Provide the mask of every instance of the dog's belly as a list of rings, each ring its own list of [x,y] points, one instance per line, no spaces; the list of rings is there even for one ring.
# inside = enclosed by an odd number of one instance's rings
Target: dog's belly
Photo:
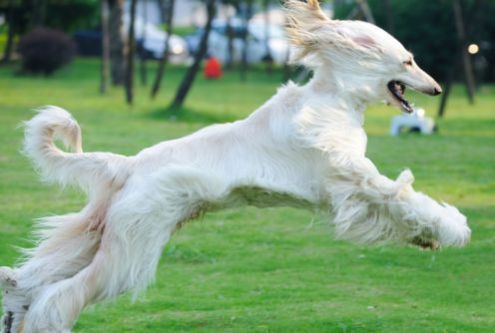
[[[261,208],[272,207],[292,207],[310,209],[314,208],[314,201],[301,197],[294,194],[261,187],[259,186],[241,186],[232,189],[220,204],[213,205],[213,208],[227,208],[245,206],[253,206]]]

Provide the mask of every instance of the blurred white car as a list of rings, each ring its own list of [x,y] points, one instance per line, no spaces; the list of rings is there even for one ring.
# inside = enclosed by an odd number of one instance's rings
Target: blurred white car
[[[165,49],[165,42],[167,37],[167,33],[154,24],[144,22],[141,17],[136,17],[134,27],[136,42],[140,51],[147,57],[155,59],[162,59]],[[173,63],[183,63],[188,61],[189,57],[188,47],[184,39],[176,35],[172,34],[169,41],[169,61]],[[124,34],[126,37],[129,25],[129,15],[124,15]]]
[[[267,59],[268,52],[267,51],[265,24],[257,22],[248,25],[248,36],[247,34],[248,46],[247,59],[248,63],[256,63]],[[209,36],[208,55],[216,57],[223,63],[227,62],[229,57],[228,46],[227,22],[223,20],[214,20],[211,32]],[[287,60],[289,45],[283,28],[277,25],[268,25],[268,32],[269,37],[268,46],[270,55],[274,62],[278,64],[283,64]],[[231,26],[233,33],[233,39],[232,43],[233,47],[233,61],[237,62],[241,61],[244,48],[244,44],[242,38],[246,30],[240,19],[232,19]],[[204,30],[200,28],[193,34],[186,37],[190,53],[196,53],[198,48]]]

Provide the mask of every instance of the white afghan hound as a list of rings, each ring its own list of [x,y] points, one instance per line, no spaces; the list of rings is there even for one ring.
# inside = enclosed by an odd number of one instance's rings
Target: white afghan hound
[[[465,217],[454,207],[439,203],[412,188],[413,176],[409,170],[403,171],[395,181],[383,176],[365,155],[367,138],[363,128],[364,110],[368,104],[385,100],[406,112],[413,110],[404,97],[405,86],[434,96],[441,92],[439,85],[416,64],[411,54],[395,39],[380,28],[366,22],[329,20],[321,10],[317,0],[303,2],[288,0],[285,5],[289,20],[288,35],[297,50],[296,58],[305,61],[315,73],[308,85],[300,86],[290,83],[279,89],[277,94],[246,119],[227,124],[211,126],[183,138],[160,143],[131,157],[107,153],[82,153],[80,127],[68,112],[56,107],[46,107],[25,125],[25,151],[46,179],[65,185],[77,184],[88,193],[88,205],[77,213],[40,219],[39,242],[19,268],[0,268],[0,281],[5,291],[3,301],[4,333],[69,333],[84,306],[131,291],[136,292],[146,287],[153,278],[164,246],[179,226],[206,211],[243,205],[315,207],[328,209],[338,237],[364,243],[391,241],[416,244],[424,247],[461,246],[469,242],[470,232]],[[53,144],[53,135],[58,135],[75,150],[67,153]]]

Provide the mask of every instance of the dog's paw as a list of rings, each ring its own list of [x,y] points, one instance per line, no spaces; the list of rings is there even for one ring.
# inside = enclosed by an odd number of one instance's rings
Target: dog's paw
[[[412,185],[415,179],[413,174],[411,170],[407,169],[403,171],[402,171],[398,177],[397,176],[396,182],[397,182],[403,185]]]
[[[17,287],[17,279],[15,273],[11,268],[4,266],[5,267],[0,267],[0,287],[3,288],[13,288]]]
[[[456,207],[443,203],[442,206],[443,210],[438,229],[439,233],[438,237],[440,241],[443,245],[454,246],[464,246],[468,244],[470,240],[471,236],[471,231],[467,223],[467,219]]]
[[[412,244],[419,247],[424,250],[430,250],[435,251],[440,249],[441,245],[439,241],[431,239],[425,239],[421,237],[417,236],[419,237],[416,237],[411,240],[411,244]]]

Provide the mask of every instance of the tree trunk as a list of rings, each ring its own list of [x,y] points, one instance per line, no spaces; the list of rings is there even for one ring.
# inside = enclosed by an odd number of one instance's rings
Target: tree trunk
[[[171,108],[176,109],[180,108],[183,104],[188,93],[193,83],[201,63],[207,52],[208,46],[208,41],[209,35],[211,30],[212,22],[215,12],[215,0],[206,0],[207,14],[207,21],[204,29],[204,33],[200,42],[199,48],[194,60],[193,64],[189,67],[178,89],[175,97],[171,105]]]
[[[467,15],[465,20],[466,22],[465,26],[467,39],[474,41],[479,41],[479,36],[482,35],[482,32],[485,26],[486,11],[485,3],[486,5],[486,0],[475,0],[475,1],[469,14]],[[480,71],[473,67],[473,74],[474,78],[475,90],[479,89],[483,82],[483,75]]]
[[[109,70],[110,54],[110,47],[109,24],[109,5],[108,0],[101,0],[101,14],[102,36],[102,43],[101,74],[100,91],[102,94],[106,93],[108,85],[109,80],[109,76],[110,68]]]
[[[453,81],[454,75],[453,73],[456,71],[457,66],[456,66],[450,70],[447,75],[446,80],[444,87],[444,92],[443,92],[439,108],[437,114],[438,118],[442,118],[444,116],[446,108],[448,98],[449,98]]]
[[[474,97],[475,85],[472,65],[470,56],[467,50],[467,43],[466,32],[463,19],[461,5],[459,0],[455,0],[453,3],[454,18],[458,37],[462,60],[463,63],[464,77],[466,87],[469,101],[470,105],[474,103]]]
[[[110,47],[111,70],[112,82],[113,85],[122,85],[124,82],[125,71],[124,48],[125,45],[122,33],[123,21],[123,10],[124,0],[109,0],[110,10],[109,25]]]
[[[173,16],[174,10],[175,0],[169,0],[165,16],[166,17],[167,29],[166,28],[167,36],[165,42],[163,55],[160,60],[155,79],[151,92],[151,97],[153,100],[156,96],[160,88],[162,79],[165,72],[165,69],[168,63],[169,51],[170,38],[172,34],[173,28]]]
[[[226,68],[228,69],[232,69],[234,60],[234,31],[232,27],[232,18],[230,14],[229,14],[227,18],[226,24],[227,46],[227,55]]]
[[[359,19],[361,14],[362,14],[359,6],[356,6],[352,8],[352,9],[349,13],[346,18],[346,20],[355,20]]]
[[[269,0],[263,0],[264,21],[265,27],[265,55],[263,60],[264,60],[267,66],[266,69],[268,74],[271,74],[273,70],[273,61],[274,61],[273,57],[271,53],[270,44],[270,21],[269,4]]]
[[[1,62],[3,64],[10,62],[12,55],[14,42],[16,22],[15,23],[14,10],[15,12],[13,0],[9,1],[9,6],[7,14],[8,33],[7,38],[6,44],[3,56]]]
[[[135,36],[134,31],[136,11],[137,0],[131,0],[130,17],[129,27],[128,34],[128,48],[126,65],[125,86],[126,97],[126,101],[130,106],[133,102],[134,66],[135,44]]]
[[[142,45],[141,46],[139,55],[140,63],[140,80],[142,85],[145,86],[147,83],[147,71],[146,60],[147,54],[146,56],[146,51],[144,48],[144,46],[147,36],[146,26],[148,22],[148,1],[146,0],[142,0],[143,18],[143,28],[141,36],[141,41]]]
[[[359,7],[367,22],[374,24],[375,24],[375,21],[368,3],[367,0],[357,0],[357,3]]]
[[[240,72],[242,81],[245,81],[247,77],[248,65],[248,61],[249,41],[248,37],[249,35],[249,20],[252,14],[253,4],[252,0],[246,0],[246,9],[244,15],[244,28],[245,30],[243,34],[243,50],[241,60],[241,70]]]

